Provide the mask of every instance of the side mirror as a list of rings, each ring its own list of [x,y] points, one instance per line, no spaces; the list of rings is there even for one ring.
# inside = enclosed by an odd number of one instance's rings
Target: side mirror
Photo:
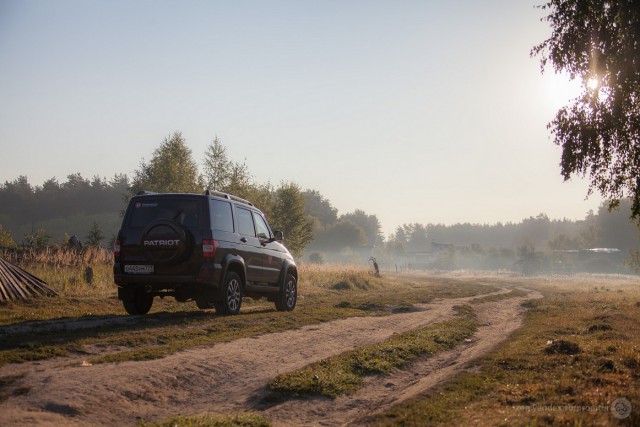
[[[276,242],[277,241],[283,241],[284,239],[284,232],[280,230],[278,230],[274,232]]]

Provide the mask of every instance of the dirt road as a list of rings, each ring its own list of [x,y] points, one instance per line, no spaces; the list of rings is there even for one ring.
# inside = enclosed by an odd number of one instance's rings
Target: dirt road
[[[191,349],[154,361],[82,366],[83,358],[66,358],[43,362],[4,366],[0,370],[0,377],[23,375],[21,379],[11,384],[10,397],[0,405],[0,425],[92,425],[132,425],[141,420],[161,420],[174,415],[194,415],[206,413],[234,413],[240,411],[261,411],[276,425],[342,425],[355,422],[362,417],[386,408],[425,391],[463,369],[471,361],[492,349],[520,326],[525,309],[520,305],[524,300],[541,297],[537,292],[526,290],[528,296],[474,305],[481,326],[470,342],[445,353],[414,363],[409,367],[386,376],[366,378],[364,387],[354,394],[333,400],[322,398],[289,401],[267,408],[261,407],[260,400],[266,393],[265,384],[277,375],[360,346],[384,340],[393,334],[451,318],[454,314],[453,306],[473,298],[439,300],[422,306],[420,311],[383,317],[350,318],[252,338],[244,338],[206,348]]]

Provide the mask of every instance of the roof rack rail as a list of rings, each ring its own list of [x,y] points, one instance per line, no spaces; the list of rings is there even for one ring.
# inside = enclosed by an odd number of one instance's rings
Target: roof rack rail
[[[253,203],[252,203],[245,199],[226,193],[214,190],[206,189],[208,190],[205,190],[204,194],[210,196],[216,196],[225,198],[229,200],[233,200],[250,206],[254,206]]]
[[[159,193],[145,190],[142,190],[138,192],[137,191],[136,195],[142,195],[153,194],[157,194]]]

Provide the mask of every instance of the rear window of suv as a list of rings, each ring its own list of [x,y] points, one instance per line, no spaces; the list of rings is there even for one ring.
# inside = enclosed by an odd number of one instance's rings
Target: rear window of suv
[[[231,203],[217,200],[211,200],[211,204],[212,216],[211,221],[213,229],[223,231],[230,232],[234,232],[232,210]]]
[[[137,228],[145,227],[157,220],[163,219],[176,221],[180,224],[189,228],[197,228],[199,224],[199,216],[198,201],[194,199],[173,199],[160,198],[154,199],[135,200],[130,215],[129,222],[129,226]]]

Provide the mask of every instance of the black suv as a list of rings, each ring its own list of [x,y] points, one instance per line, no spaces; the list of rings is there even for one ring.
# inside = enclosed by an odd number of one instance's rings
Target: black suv
[[[114,246],[114,279],[118,289],[118,296],[127,312],[132,315],[149,313],[155,296],[173,296],[179,302],[195,301],[199,309],[215,308],[220,314],[236,314],[240,309],[242,297],[265,298],[274,303],[278,311],[292,311],[297,302],[297,267],[291,254],[280,242],[284,237],[281,231],[272,232],[263,214],[248,201],[231,195],[207,190],[204,194],[166,194],[142,192],[131,198]]]

